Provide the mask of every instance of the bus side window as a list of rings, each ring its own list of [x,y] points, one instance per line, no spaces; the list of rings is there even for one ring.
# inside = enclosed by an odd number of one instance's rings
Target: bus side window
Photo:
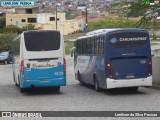
[[[88,48],[87,43],[87,39],[85,39],[85,53],[83,54],[87,55]]]
[[[90,55],[92,53],[91,40],[89,37],[88,42],[88,54]]]
[[[103,37],[99,37],[99,45],[98,43],[99,47],[99,54],[103,54],[104,52],[104,41]]]
[[[90,38],[90,54],[93,55],[94,53],[94,48],[93,45],[94,47],[94,42],[92,38]]]
[[[79,56],[80,52],[80,43],[79,45],[80,41],[77,41],[77,52]]]
[[[99,37],[94,37],[95,41],[96,54],[97,56],[99,52],[98,53],[99,49],[98,40],[97,38]]]
[[[102,41],[101,44],[102,42],[101,46],[102,44],[102,54],[104,54],[104,36],[101,37]]]
[[[92,38],[93,44],[92,45],[93,53],[91,53],[95,55],[95,48],[96,50],[95,46],[95,42],[94,38]]]
[[[90,53],[90,41],[88,37],[87,40],[87,48],[86,52],[88,53],[85,54],[89,55]]]
[[[101,53],[101,41],[99,36],[98,38],[98,55],[102,54]]]
[[[82,40],[78,41],[80,42],[79,45],[79,54],[82,55]]]
[[[85,39],[81,40],[81,53],[83,56],[84,52],[84,40]]]

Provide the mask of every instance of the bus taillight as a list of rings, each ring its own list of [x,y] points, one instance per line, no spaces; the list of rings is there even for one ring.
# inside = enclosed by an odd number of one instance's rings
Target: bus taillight
[[[112,78],[112,75],[111,64],[108,63],[107,65],[108,73],[108,77],[111,78]]]
[[[66,73],[66,61],[67,60],[63,59],[64,65],[64,70]]]
[[[24,60],[22,60],[21,63],[21,72],[24,72]]]
[[[148,76],[151,76],[152,70],[152,64],[151,60],[148,60]]]

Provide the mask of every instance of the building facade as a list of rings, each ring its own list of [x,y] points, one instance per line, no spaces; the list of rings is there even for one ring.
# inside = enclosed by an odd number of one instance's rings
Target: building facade
[[[36,28],[40,30],[56,30],[56,28],[62,32],[65,35],[71,34],[77,31],[83,31],[85,28],[85,21],[81,20],[80,21],[76,20],[66,20],[65,15],[65,13],[57,13],[57,25],[56,22],[56,14],[54,13],[39,13],[39,8],[37,7],[20,7],[22,8],[17,8],[15,9],[15,13],[10,14],[6,14],[6,26],[9,25],[13,25],[17,26],[21,28],[28,25],[29,24],[33,24],[35,27]]]

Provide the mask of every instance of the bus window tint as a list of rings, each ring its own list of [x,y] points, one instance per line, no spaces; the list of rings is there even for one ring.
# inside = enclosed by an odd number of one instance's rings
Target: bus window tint
[[[138,47],[146,45],[147,40],[149,37],[146,33],[138,32],[124,32],[122,33],[111,34],[109,38],[109,39],[111,46],[116,47],[122,47],[120,48],[127,47]]]
[[[26,48],[27,51],[45,51],[58,50],[60,47],[60,32],[55,31],[39,32],[41,31],[37,32],[32,31],[30,32],[24,33],[24,36]]]

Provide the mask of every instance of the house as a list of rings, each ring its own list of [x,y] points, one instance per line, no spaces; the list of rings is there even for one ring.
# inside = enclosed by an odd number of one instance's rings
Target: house
[[[65,15],[66,14],[62,12],[58,12],[57,15],[57,23],[56,20],[56,13],[39,13],[39,7],[35,6],[33,7],[19,7],[15,9],[15,12],[17,13],[11,14],[6,14],[6,25],[14,25],[22,28],[23,27],[28,25],[29,24],[33,24],[35,27],[36,28],[40,30],[56,30],[56,28],[61,31],[64,35],[67,35],[72,33],[76,31],[82,30],[82,26],[84,26],[79,24],[86,24],[81,21],[83,20],[77,21],[79,20],[66,20]]]

